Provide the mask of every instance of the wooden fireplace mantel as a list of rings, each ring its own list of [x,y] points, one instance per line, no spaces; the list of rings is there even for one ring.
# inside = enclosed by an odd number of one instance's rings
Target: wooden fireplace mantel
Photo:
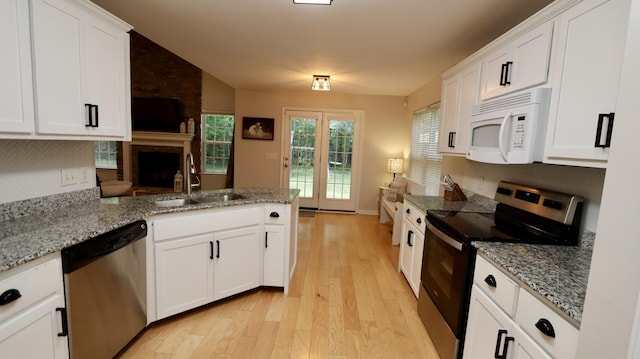
[[[131,154],[131,146],[138,145],[151,146],[182,147],[183,164],[184,164],[182,173],[186,173],[187,171],[186,159],[187,153],[191,152],[191,144],[195,135],[191,134],[144,131],[132,131],[132,140],[129,142],[123,142],[123,177],[125,181],[132,181]]]

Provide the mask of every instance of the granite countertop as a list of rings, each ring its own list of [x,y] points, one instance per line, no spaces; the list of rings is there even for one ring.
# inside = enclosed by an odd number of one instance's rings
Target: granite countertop
[[[216,208],[257,203],[291,203],[298,195],[299,190],[258,188],[196,192],[190,196],[195,198],[232,191],[243,196],[242,199],[224,202],[215,202],[174,207],[159,207],[154,201],[187,197],[187,195],[158,195],[135,197],[92,198],[76,201],[64,206],[58,203],[37,199],[18,202],[11,204],[4,204],[0,210],[2,217],[0,224],[0,272],[5,271],[48,254],[56,252],[68,247],[138,220],[161,214],[183,212],[201,209]],[[29,211],[42,207],[46,208],[32,214],[19,212]],[[21,215],[11,217],[17,213]]]
[[[563,246],[505,243],[487,242],[473,242],[473,246],[477,249],[478,253],[500,266],[519,280],[521,287],[528,289],[542,298],[547,300],[551,307],[578,328],[582,318],[592,252],[592,245],[584,244],[577,246]],[[584,237],[593,235],[587,232],[583,237],[583,242],[590,241]]]
[[[519,281],[521,286],[536,294],[576,327],[580,325],[583,310],[595,233],[584,231],[579,246],[566,246],[523,244],[492,242],[472,242],[479,254],[489,259],[509,273]],[[423,211],[434,210],[468,211],[473,212],[494,212],[496,203],[488,198],[470,193],[467,201],[448,201],[441,197],[404,195],[406,199]]]

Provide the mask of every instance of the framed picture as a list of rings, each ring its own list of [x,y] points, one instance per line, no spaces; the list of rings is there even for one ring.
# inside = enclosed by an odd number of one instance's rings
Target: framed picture
[[[274,118],[243,117],[242,126],[242,138],[245,139],[268,140],[274,140]]]

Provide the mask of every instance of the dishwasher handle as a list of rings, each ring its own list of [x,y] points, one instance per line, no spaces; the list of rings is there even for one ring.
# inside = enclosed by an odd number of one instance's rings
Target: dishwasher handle
[[[100,258],[147,236],[147,223],[143,220],[139,220],[98,236],[62,250],[62,262],[63,272],[67,274],[71,273]]]

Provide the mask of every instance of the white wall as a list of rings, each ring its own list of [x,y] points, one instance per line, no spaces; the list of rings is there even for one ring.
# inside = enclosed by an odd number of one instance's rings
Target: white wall
[[[22,140],[0,140],[0,199],[0,203],[4,203],[74,191],[95,187],[94,143],[86,141],[44,141]],[[88,175],[88,182],[62,187],[61,182],[61,170],[70,168],[78,169],[84,168]]]
[[[362,171],[358,210],[370,213],[377,213],[378,187],[391,180],[392,175],[386,172],[387,159],[408,154],[412,126],[406,120],[405,98],[397,96],[344,95],[333,93],[321,93],[309,91],[258,91],[236,90],[236,106],[235,187],[281,187],[280,179],[282,160],[281,148],[282,142],[282,112],[285,107],[319,109],[364,110],[364,125]],[[275,118],[274,141],[242,140],[241,135],[242,116]],[[267,159],[267,154],[276,154],[277,159]]]

